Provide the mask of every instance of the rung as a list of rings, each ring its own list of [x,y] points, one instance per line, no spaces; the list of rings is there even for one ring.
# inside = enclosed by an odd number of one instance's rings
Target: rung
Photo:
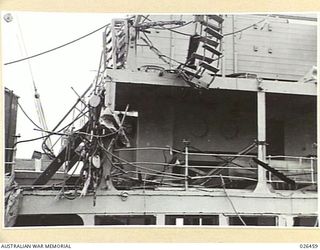
[[[181,74],[182,79],[190,86],[194,88],[199,88],[199,86],[193,82],[189,80],[188,75],[187,76],[186,72],[182,71]]]
[[[204,20],[200,22],[202,23],[201,24],[215,30],[219,32],[221,31],[220,27],[217,26]]]
[[[214,30],[209,27],[207,27],[203,30],[206,32],[216,38],[220,40],[221,39],[223,38],[223,35],[218,32]]]
[[[208,84],[200,80],[193,79],[189,81],[189,84],[197,86],[195,87],[197,88],[203,88],[208,89]]]
[[[214,20],[220,24],[225,20],[220,16],[218,15],[208,15],[209,20],[210,19],[213,19]]]
[[[214,48],[207,45],[203,45],[202,47],[207,50],[218,56],[220,56],[222,53]]]
[[[186,75],[187,73],[188,77],[190,75],[198,79],[202,77],[201,76],[197,74],[197,71],[191,68],[186,67],[183,69]]]
[[[208,63],[201,62],[199,65],[204,68],[214,73],[216,73],[220,70],[212,66],[207,64]]]
[[[203,61],[210,63],[212,63],[214,60],[215,59],[204,56],[194,53],[192,55],[193,58]]]
[[[207,44],[208,44],[216,48],[219,44],[219,43],[215,41],[204,37],[200,37],[199,40],[204,43]]]
[[[199,80],[193,79],[188,79],[188,75],[186,75],[186,72],[182,72],[181,77],[182,75],[182,77],[191,87],[199,89],[197,88],[206,88],[207,90],[208,86],[206,83],[205,83]]]

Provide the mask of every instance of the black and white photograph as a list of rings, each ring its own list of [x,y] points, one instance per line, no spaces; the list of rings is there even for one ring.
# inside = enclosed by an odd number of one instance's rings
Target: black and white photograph
[[[25,11],[1,11],[2,67],[4,102],[4,192],[4,228],[91,227],[118,227],[213,228],[295,228],[318,227],[317,116],[317,14],[308,12],[282,13],[197,13],[193,14],[169,13],[154,14],[29,12]]]

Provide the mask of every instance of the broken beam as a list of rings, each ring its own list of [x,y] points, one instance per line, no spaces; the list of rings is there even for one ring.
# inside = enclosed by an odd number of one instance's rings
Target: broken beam
[[[34,182],[33,185],[43,185],[47,184],[49,180],[50,180],[63,164],[65,162],[67,150],[66,146],[59,154],[49,165]],[[78,158],[75,152],[73,151],[70,156],[71,161],[69,162],[69,166],[70,168],[75,164],[78,159]],[[75,148],[81,143],[82,139],[78,136],[75,140],[74,145],[75,145],[74,149]],[[87,123],[85,126],[81,128],[80,132],[85,132],[87,127]]]
[[[295,181],[289,178],[274,168],[265,163],[261,161],[256,158],[253,158],[253,161],[264,168],[269,171],[281,180],[289,184],[294,186],[296,185]]]

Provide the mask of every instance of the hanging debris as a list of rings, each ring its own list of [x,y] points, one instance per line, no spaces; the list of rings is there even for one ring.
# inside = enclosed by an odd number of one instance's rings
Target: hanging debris
[[[18,186],[14,180],[14,175],[9,176],[11,177],[6,176],[5,181],[5,210],[4,214],[5,220],[4,225],[5,223],[5,227],[11,227],[14,225],[18,215],[20,207],[22,195],[22,189],[18,187]]]
[[[190,37],[188,53],[186,62],[180,69],[180,76],[191,86],[195,88],[208,88],[212,82],[203,82],[199,81],[205,71],[214,78],[219,71],[219,60],[222,54],[221,49],[221,40],[223,39],[223,35],[221,32],[222,28],[222,24],[224,20],[222,16],[216,15],[199,15],[195,17],[199,24],[200,28],[199,34],[204,34],[199,36],[198,33]],[[199,47],[201,42],[202,46],[200,51]],[[195,77],[198,81],[193,81]],[[212,64],[217,63],[214,65]]]

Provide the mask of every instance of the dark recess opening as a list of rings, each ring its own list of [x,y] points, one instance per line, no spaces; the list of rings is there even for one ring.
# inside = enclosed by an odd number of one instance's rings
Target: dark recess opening
[[[76,214],[42,214],[38,215],[20,215],[18,216],[15,224],[14,227],[22,227],[41,226],[68,226],[83,225],[83,222],[80,216]]]
[[[241,216],[242,220],[244,221],[247,226],[276,226],[276,217],[270,216]],[[230,216],[229,219],[229,225],[240,226],[244,226],[239,217],[235,216]]]
[[[273,119],[267,121],[266,133],[267,151],[267,155],[284,155],[285,148],[284,143],[284,122],[280,120],[273,120]]]
[[[311,227],[315,227],[318,226],[317,216],[304,216],[302,217],[295,217],[294,220],[294,224],[293,226]]]
[[[99,216],[95,216],[95,225],[155,225],[156,223],[156,217],[151,215],[131,215],[133,216],[127,215],[123,215],[107,216],[103,216],[97,215]]]

